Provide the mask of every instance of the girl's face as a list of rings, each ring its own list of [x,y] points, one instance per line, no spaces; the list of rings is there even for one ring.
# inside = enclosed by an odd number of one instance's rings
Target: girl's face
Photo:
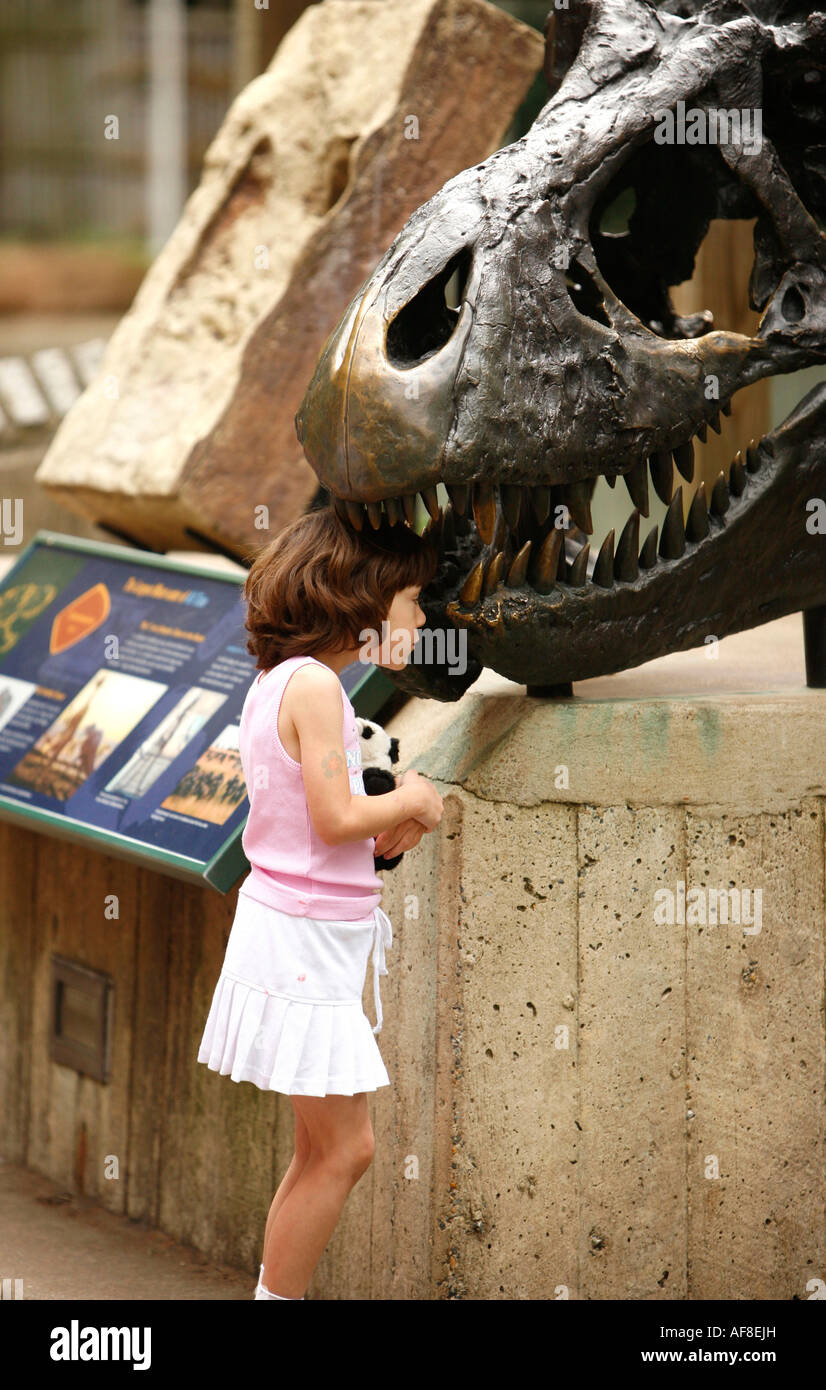
[[[418,585],[412,585],[397,592],[390,607],[386,620],[387,629],[380,631],[381,645],[372,659],[375,664],[393,670],[403,670],[418,639],[418,629],[426,623],[426,615],[417,602],[422,588]]]

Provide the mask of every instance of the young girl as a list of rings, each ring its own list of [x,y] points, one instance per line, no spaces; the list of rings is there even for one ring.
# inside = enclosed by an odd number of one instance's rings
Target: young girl
[[[438,559],[432,544],[401,523],[358,533],[331,508],[308,512],[286,527],[255,559],[246,580],[248,646],[260,669],[245,698],[240,725],[240,754],[251,808],[241,842],[252,869],[239,888],[235,916],[197,1059],[222,1075],[290,1095],[295,1121],[294,1155],[269,1209],[256,1299],[301,1300],[349,1195],[373,1159],[374,1139],[365,1094],[390,1083],[375,1037],[383,1025],[378,975],[387,974],[384,952],[392,943],[392,927],[379,905],[383,884],[375,872],[374,855],[394,855],[413,848],[441,819],[443,803],[432,783],[412,770],[397,778],[396,790],[377,796],[364,795],[358,726],[338,673],[358,659],[399,671],[406,663],[426,618],[416,599],[435,573]],[[376,1024],[372,1030],[361,1001],[372,944]]]

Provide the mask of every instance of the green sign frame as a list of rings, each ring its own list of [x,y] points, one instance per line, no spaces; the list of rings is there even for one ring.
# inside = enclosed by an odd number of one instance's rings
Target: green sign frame
[[[12,800],[0,789],[0,819],[37,832],[84,846],[187,882],[205,884],[225,895],[250,868],[241,844],[246,819],[240,822],[207,862],[138,841],[116,831],[95,826],[42,807],[30,807]],[[228,584],[238,589],[240,598],[245,571],[240,574],[167,556],[122,545],[40,529],[0,580],[0,606],[5,592],[40,562],[40,571],[48,576],[50,559],[57,570],[61,554],[67,553],[116,561],[130,567],[144,566],[195,579]],[[397,693],[397,687],[378,667],[363,670],[346,689],[357,715],[375,719],[389,698]],[[8,655],[4,652],[0,656],[0,676]],[[239,640],[246,638],[242,629]]]

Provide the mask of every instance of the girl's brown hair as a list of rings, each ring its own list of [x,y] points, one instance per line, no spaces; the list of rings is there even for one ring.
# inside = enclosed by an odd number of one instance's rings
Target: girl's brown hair
[[[356,531],[330,505],[306,512],[283,528],[276,537],[256,554],[245,583],[247,650],[257,658],[256,669],[266,670],[294,655],[312,655],[318,651],[338,652],[361,646],[363,629],[374,629],[379,634],[396,592],[407,587],[428,585],[439,566],[434,540],[420,536],[401,521],[391,528],[382,514],[382,527],[374,530],[365,513],[363,532]]]

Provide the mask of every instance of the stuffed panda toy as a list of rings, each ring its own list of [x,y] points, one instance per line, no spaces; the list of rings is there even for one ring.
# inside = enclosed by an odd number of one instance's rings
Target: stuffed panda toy
[[[395,779],[393,768],[399,759],[399,738],[389,736],[380,725],[368,719],[356,716],[356,724],[359,732],[362,762],[363,781],[366,794],[371,795],[382,794],[395,789]],[[399,854],[388,859],[381,854],[374,858],[375,869],[394,869],[404,855]]]

